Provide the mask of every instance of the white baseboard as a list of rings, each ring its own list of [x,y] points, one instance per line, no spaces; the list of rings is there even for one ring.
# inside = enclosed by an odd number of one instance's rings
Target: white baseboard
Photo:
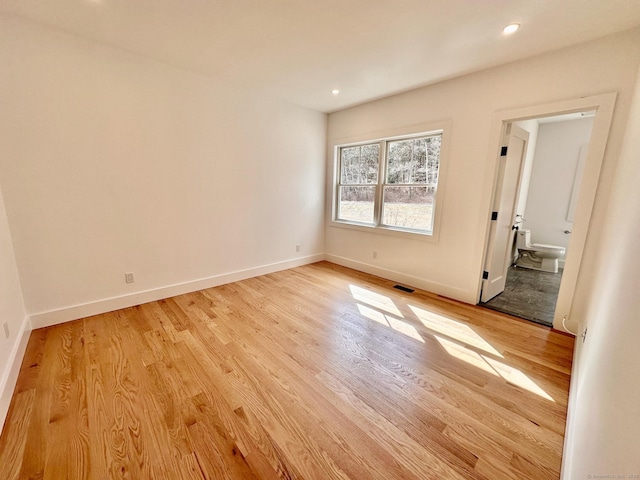
[[[25,316],[17,336],[17,340],[14,345],[4,372],[2,372],[2,377],[0,381],[0,434],[4,425],[16,384],[18,376],[26,350],[31,330],[31,326],[29,316]]]
[[[55,310],[33,314],[31,316],[31,325],[33,329],[46,327],[70,321],[158,300],[234,282],[324,260],[326,256],[322,253],[253,268],[222,274],[187,282],[105,299]]]
[[[426,280],[421,278],[395,271],[386,269],[373,265],[330,254],[325,254],[325,260],[334,263],[360,271],[374,275],[410,286],[416,287],[426,291],[471,304],[476,304],[475,292],[453,287],[443,284]]]

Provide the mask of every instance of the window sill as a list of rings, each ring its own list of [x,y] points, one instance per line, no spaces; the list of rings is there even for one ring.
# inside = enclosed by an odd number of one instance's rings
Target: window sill
[[[329,224],[330,227],[341,228],[376,234],[380,234],[393,236],[428,242],[433,243],[437,242],[437,236],[433,233],[425,233],[384,226],[376,226],[363,224],[359,224],[336,220],[331,220]]]

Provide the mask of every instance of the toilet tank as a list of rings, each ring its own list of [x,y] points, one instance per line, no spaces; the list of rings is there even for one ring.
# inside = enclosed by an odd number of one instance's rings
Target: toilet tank
[[[516,244],[516,248],[526,248],[530,246],[531,245],[531,241],[530,237],[531,233],[530,230],[526,229],[521,229],[517,231]]]

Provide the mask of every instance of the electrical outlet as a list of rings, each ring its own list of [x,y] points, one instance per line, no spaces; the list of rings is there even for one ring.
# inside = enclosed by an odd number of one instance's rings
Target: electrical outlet
[[[378,254],[377,251],[373,251],[372,254],[372,258],[375,259],[376,259]]]
[[[129,284],[132,283],[134,283],[134,274],[132,273],[125,273],[125,282]]]
[[[300,252],[301,250],[301,246],[300,244],[296,244],[296,252]]]
[[[8,338],[9,338],[10,334],[8,323],[9,322],[4,322],[3,326],[4,328],[5,337]]]

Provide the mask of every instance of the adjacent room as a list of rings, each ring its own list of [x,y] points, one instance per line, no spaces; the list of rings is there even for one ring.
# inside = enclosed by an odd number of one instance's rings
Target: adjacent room
[[[520,178],[514,180],[518,184],[514,202],[515,208],[511,235],[515,238],[508,240],[508,253],[510,257],[504,290],[481,302],[486,307],[548,326],[552,326],[573,227],[596,111],[542,117],[514,123],[510,128],[522,130],[518,133],[526,139],[526,148],[523,154]]]
[[[640,337],[640,257],[636,254],[640,225],[640,21],[640,3],[633,0],[390,2],[281,1],[209,2],[90,0],[0,1],[0,478],[334,479],[527,479],[640,478],[640,382],[635,381]]]

